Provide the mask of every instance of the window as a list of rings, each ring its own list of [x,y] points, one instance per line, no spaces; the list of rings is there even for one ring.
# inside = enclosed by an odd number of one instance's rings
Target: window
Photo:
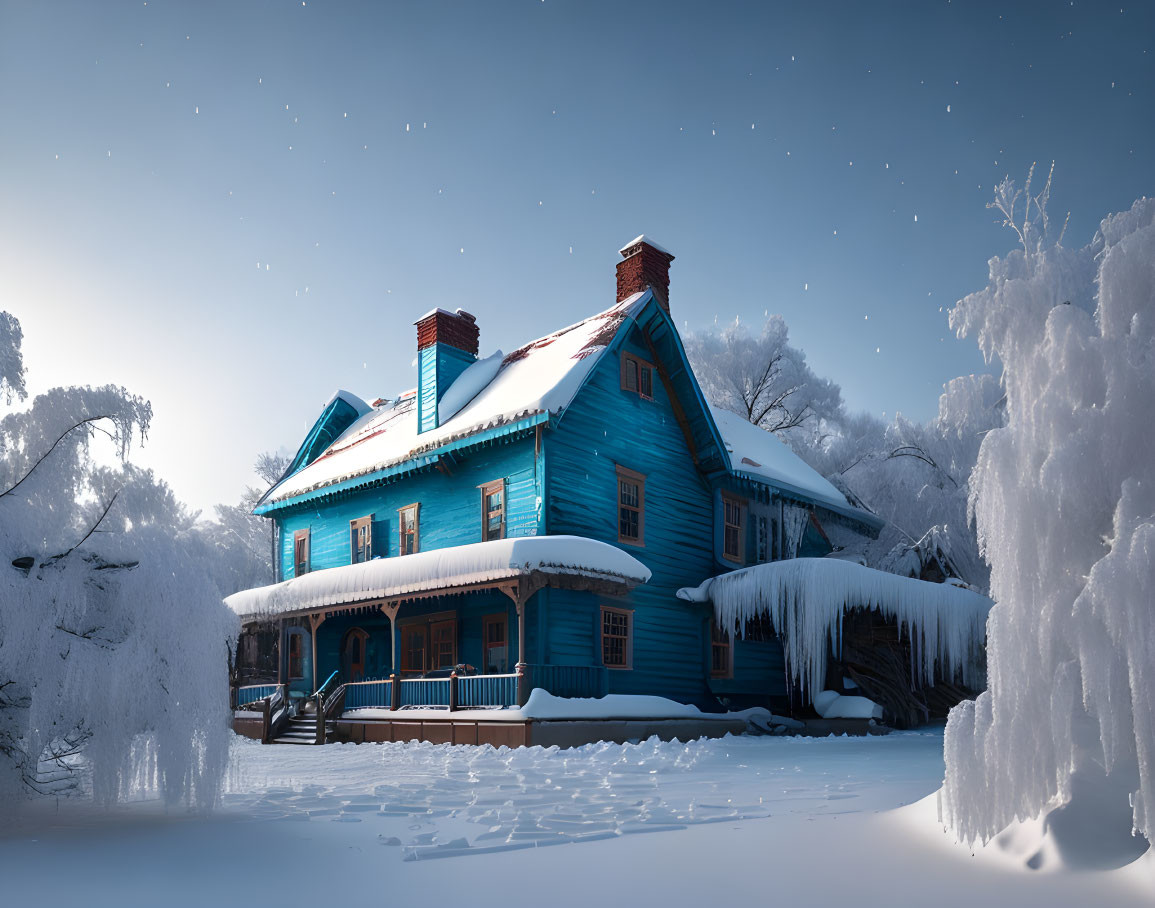
[[[309,571],[309,529],[295,531],[294,536],[294,576],[301,576]]]
[[[457,645],[457,623],[454,612],[441,612],[424,618],[410,619],[400,625],[401,641],[401,669],[403,673],[423,673],[442,668],[452,668],[458,664]]]
[[[645,479],[644,475],[619,466],[617,470],[618,502],[618,541],[636,545],[644,545],[644,511]]]
[[[711,659],[711,678],[732,678],[732,647],[730,635],[712,622]]]
[[[290,632],[288,636],[288,672],[290,680],[304,679],[303,662],[303,634],[299,632]]]
[[[641,398],[653,399],[653,365],[629,353],[623,353],[621,363],[621,389],[638,394]]]
[[[355,564],[369,561],[372,557],[372,522],[371,517],[363,517],[350,522],[351,563]]]
[[[504,510],[504,480],[497,480],[480,487],[481,494],[482,520],[482,540],[486,541],[504,538],[505,533]]]
[[[401,649],[402,664],[401,668],[402,672],[423,673],[426,669],[426,654],[428,646],[428,625],[422,623],[402,626],[401,631],[402,644]]]
[[[769,517],[760,515],[754,518],[756,529],[756,563],[765,563],[771,561],[770,550],[771,538]]]
[[[432,657],[429,669],[433,670],[444,668],[451,668],[457,665],[456,620],[449,620],[431,624],[431,653]]]
[[[629,611],[608,607],[602,607],[602,633],[603,663],[606,668],[628,669],[632,667],[632,637],[631,633],[632,615]]]
[[[419,549],[419,520],[418,516],[419,504],[414,504],[399,509],[399,555],[415,554]]]
[[[727,495],[723,495],[723,557],[728,560],[744,563],[745,551],[744,528],[745,502]]]
[[[503,614],[485,616],[483,620],[484,674],[503,674],[508,672],[508,617]]]

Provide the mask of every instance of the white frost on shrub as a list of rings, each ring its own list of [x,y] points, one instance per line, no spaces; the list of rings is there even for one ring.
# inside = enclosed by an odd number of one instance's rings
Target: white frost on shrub
[[[987,840],[1016,820],[1026,820],[1063,804],[1113,800],[1121,820],[1151,840],[1155,828],[1155,522],[1155,199],[1141,199],[1128,211],[1106,218],[1090,245],[1076,251],[1047,243],[1035,220],[1045,209],[1045,191],[1033,217],[1015,225],[1023,248],[991,261],[989,286],[959,302],[950,317],[958,333],[975,337],[986,357],[1002,362],[1008,424],[985,435],[973,477],[971,502],[985,556],[990,560],[994,606],[989,621],[989,689],[974,702],[963,702],[951,712],[946,733],[946,778],[940,802],[943,817],[965,841]],[[996,197],[996,207],[1011,208],[1020,195],[1006,182]]]
[[[951,584],[938,584],[902,577],[836,559],[800,558],[749,567],[712,578],[698,588],[679,590],[679,597],[693,601],[712,600],[718,625],[742,635],[747,621],[766,614],[782,641],[787,672],[807,692],[821,692],[825,681],[828,649],[840,652],[843,614],[851,608],[870,608],[897,623],[901,634],[912,641],[912,675],[923,684],[933,683],[936,672],[952,675],[957,672],[969,687],[981,684],[976,667],[983,642],[984,628],[991,601],[980,594]]]

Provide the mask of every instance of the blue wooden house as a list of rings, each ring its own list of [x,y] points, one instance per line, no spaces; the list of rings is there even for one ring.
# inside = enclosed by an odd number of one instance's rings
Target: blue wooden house
[[[247,628],[238,654],[246,678],[284,684],[296,696],[307,696],[327,682],[344,684],[344,707],[415,705],[511,705],[538,686],[559,696],[653,694],[707,708],[779,701],[787,695],[781,647],[770,628],[746,628],[744,639],[732,640],[715,626],[709,606],[677,598],[676,590],[744,565],[831,551],[830,531],[876,535],[882,522],[855,507],[772,435],[706,404],[668,307],[670,254],[642,235],[621,249],[615,304],[572,326],[507,352],[479,359],[479,325],[469,312],[436,309],[417,320],[417,388],[393,400],[366,401],[341,391],[324,408],[286,473],[255,509],[277,527],[280,583],[229,597]]]

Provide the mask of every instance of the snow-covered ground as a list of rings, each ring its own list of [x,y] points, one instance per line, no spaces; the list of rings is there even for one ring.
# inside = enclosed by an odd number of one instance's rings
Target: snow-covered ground
[[[595,744],[567,751],[411,744],[268,747],[236,738],[222,808],[210,819],[164,812],[156,802],[137,802],[105,815],[82,810],[72,801],[51,809],[42,804],[0,829],[0,874],[6,903],[110,905],[287,905],[391,902],[486,905],[545,900],[554,905],[620,904],[640,898],[673,905],[791,903],[877,905],[1150,905],[1155,897],[1155,865],[1149,857],[1116,872],[1077,873],[1045,861],[1038,871],[1025,868],[1027,854],[995,845],[978,853],[954,844],[935,821],[935,798],[943,773],[941,731],[932,730],[866,738],[733,737],[688,743]]]

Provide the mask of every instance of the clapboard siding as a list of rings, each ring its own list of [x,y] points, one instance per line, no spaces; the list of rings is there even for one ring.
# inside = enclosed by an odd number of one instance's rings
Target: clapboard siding
[[[419,549],[423,551],[482,541],[480,485],[502,478],[506,482],[506,535],[536,535],[538,527],[538,488],[533,437],[529,437],[484,448],[457,462],[450,477],[432,468],[398,482],[355,492],[334,501],[318,503],[293,511],[280,520],[281,559],[282,577],[294,577],[293,544],[295,530],[310,530],[310,569],[314,571],[349,564],[351,559],[349,521],[366,516],[373,516],[373,554],[391,558],[399,553],[398,508],[419,503]]]
[[[633,668],[608,671],[609,692],[659,694],[694,703],[709,698],[705,682],[708,671],[707,607],[676,599],[677,588],[696,585],[712,574],[713,511],[710,490],[696,468],[665,389],[655,373],[653,401],[621,389],[620,358],[613,349],[599,363],[581,391],[544,443],[549,480],[548,525],[551,533],[572,533],[618,545],[652,570],[652,579],[625,597],[600,600],[593,596],[550,591],[549,660],[558,664],[600,664],[600,604],[632,609]],[[645,474],[644,546],[618,543],[617,466]],[[634,331],[623,340],[623,349],[649,362],[654,358]]]

